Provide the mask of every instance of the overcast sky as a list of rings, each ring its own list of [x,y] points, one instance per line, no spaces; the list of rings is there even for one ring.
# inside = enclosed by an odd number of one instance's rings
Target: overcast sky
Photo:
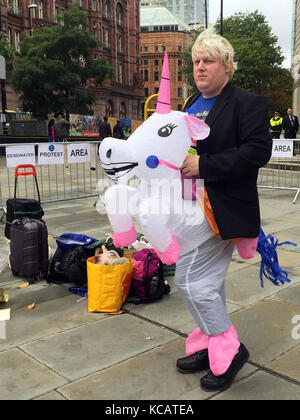
[[[225,18],[239,12],[253,12],[257,10],[266,17],[266,20],[272,29],[273,34],[278,37],[278,44],[281,48],[285,58],[284,67],[290,67],[291,61],[292,26],[293,0],[223,0],[223,13]],[[209,23],[214,24],[220,16],[221,4],[221,0],[209,0]]]

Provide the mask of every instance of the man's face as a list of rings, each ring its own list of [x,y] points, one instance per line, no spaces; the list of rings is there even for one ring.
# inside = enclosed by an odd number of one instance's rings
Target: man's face
[[[202,52],[197,52],[194,58],[194,79],[197,87],[202,94],[206,97],[211,97],[215,96],[219,94],[230,79],[229,75],[232,65],[225,66],[225,65],[221,63],[220,59],[216,57],[204,55]]]
[[[292,109],[288,109],[287,112],[288,115],[292,115]]]

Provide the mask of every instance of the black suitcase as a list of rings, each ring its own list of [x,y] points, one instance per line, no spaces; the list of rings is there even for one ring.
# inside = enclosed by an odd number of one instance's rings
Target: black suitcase
[[[13,274],[21,277],[30,278],[34,281],[38,280],[40,278],[47,278],[49,263],[48,240],[48,233],[46,225],[43,221],[25,218],[14,220],[11,225],[10,258],[10,265]]]
[[[25,217],[33,219],[41,220],[44,214],[43,210],[40,203],[40,196],[35,168],[33,165],[20,165],[15,168],[15,177],[14,198],[7,199],[6,206],[6,214],[5,237],[10,240],[10,227],[13,220]],[[37,190],[38,200],[33,199],[21,198],[16,198],[18,176],[26,176],[28,175],[33,175],[34,177],[36,189]],[[17,172],[21,168],[28,168],[29,166],[32,170],[32,172]]]

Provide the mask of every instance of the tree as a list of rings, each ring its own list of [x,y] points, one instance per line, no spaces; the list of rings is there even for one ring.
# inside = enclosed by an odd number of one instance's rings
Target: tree
[[[13,61],[16,55],[16,51],[15,49],[10,43],[7,36],[4,32],[0,32],[0,54],[4,57],[6,62],[6,66],[8,71],[12,69]]]
[[[270,113],[273,113],[275,105],[276,110],[285,109],[291,101],[293,80],[291,72],[281,67],[284,59],[280,48],[277,44],[278,38],[274,35],[264,16],[256,11],[252,13],[238,13],[224,20],[223,25],[223,35],[232,45],[235,51],[235,59],[238,68],[234,75],[233,80],[234,84],[249,91],[260,95],[264,95],[268,103],[270,109]],[[188,61],[188,51],[185,55],[186,67],[189,81],[192,75],[192,66],[191,61]],[[221,30],[218,22],[215,26],[217,34]],[[199,31],[192,37],[195,38],[199,35]]]
[[[12,84],[16,92],[20,93],[23,110],[31,112],[36,117],[40,119],[46,119],[49,113],[66,113],[91,114],[93,113],[92,107],[96,101],[96,96],[85,87],[89,79],[93,78],[95,85],[100,85],[106,77],[112,77],[112,69],[105,59],[95,60],[91,58],[91,51],[99,46],[97,39],[88,33],[87,13],[73,4],[70,9],[61,13],[58,18],[61,24],[48,27],[35,31],[32,37],[26,37],[20,47],[20,57],[12,74]]]

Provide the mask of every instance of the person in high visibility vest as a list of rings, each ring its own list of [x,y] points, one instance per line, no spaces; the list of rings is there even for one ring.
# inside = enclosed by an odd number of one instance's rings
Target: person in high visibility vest
[[[273,117],[270,120],[270,132],[272,139],[279,139],[282,130],[283,118],[281,117],[279,112],[275,112]]]

